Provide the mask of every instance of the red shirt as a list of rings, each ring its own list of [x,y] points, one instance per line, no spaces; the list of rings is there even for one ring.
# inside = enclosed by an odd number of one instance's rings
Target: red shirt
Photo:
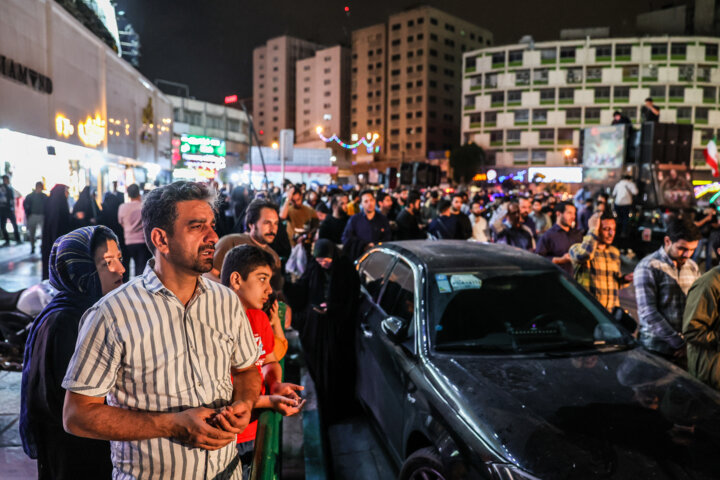
[[[260,355],[256,363],[257,367],[262,377],[262,367],[265,358],[268,353],[272,353],[274,349],[274,335],[268,317],[262,310],[252,309],[247,309],[246,314],[250,322],[251,328],[260,351]],[[242,443],[254,440],[256,435],[257,425],[257,421],[253,421],[248,426],[237,438],[237,443]],[[265,393],[264,382],[261,391],[261,395]]]

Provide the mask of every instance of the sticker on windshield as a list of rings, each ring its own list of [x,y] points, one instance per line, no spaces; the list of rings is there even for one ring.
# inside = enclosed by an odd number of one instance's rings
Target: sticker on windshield
[[[439,293],[449,293],[453,291],[447,277],[447,275],[441,274],[436,274],[436,280],[438,287]]]
[[[452,288],[456,291],[460,290],[473,289],[479,289],[482,285],[482,281],[474,275],[470,274],[457,274],[450,277],[450,281]]]

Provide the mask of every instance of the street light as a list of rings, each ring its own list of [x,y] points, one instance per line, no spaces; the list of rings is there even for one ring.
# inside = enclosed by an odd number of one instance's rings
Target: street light
[[[274,148],[276,151],[279,147],[279,146],[278,142],[272,142],[271,146],[273,150]]]

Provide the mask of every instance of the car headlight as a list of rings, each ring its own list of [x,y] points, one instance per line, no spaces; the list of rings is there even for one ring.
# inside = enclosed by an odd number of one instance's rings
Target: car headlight
[[[494,474],[494,478],[498,480],[540,480],[539,478],[521,470],[513,465],[505,464],[492,464],[491,468]]]

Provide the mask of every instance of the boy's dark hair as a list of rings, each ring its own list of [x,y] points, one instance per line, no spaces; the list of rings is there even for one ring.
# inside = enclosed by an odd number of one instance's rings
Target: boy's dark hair
[[[278,214],[278,208],[276,204],[268,200],[264,199],[254,199],[248,206],[246,212],[246,224],[247,226],[255,224],[258,222],[261,216],[262,209],[266,209],[265,208],[273,210]]]
[[[542,204],[543,202],[543,200],[541,198],[535,197],[533,198],[532,199],[531,204],[538,203]]]
[[[443,199],[438,202],[438,209],[437,209],[439,213],[443,213],[449,209],[451,208],[451,202],[447,200]]]
[[[421,198],[420,192],[416,190],[412,190],[408,192],[407,203],[411,204],[418,200],[422,199]]]
[[[437,199],[439,196],[438,192],[436,190],[432,190],[429,195],[431,199]]]
[[[562,201],[564,202],[559,202],[555,207],[555,212],[558,213],[564,213],[567,208],[570,207],[576,208],[574,207],[576,206],[572,203],[567,201]]]
[[[376,195],[376,200],[378,203],[382,202],[385,198],[389,196],[389,194],[382,190],[379,190]]]
[[[267,266],[272,270],[274,264],[274,260],[271,254],[260,248],[252,245],[239,245],[229,250],[225,257],[221,270],[221,283],[226,286],[229,286],[230,277],[233,272],[238,272],[243,280],[246,281],[251,273],[260,267]]]
[[[690,218],[686,216],[679,218],[673,215],[667,222],[666,234],[673,243],[682,240],[690,242],[699,240],[701,238],[701,234],[698,228]]]
[[[129,185],[127,189],[127,193],[130,198],[136,198],[140,196],[140,191],[138,185],[133,183],[133,184]]]
[[[184,201],[201,200],[206,201],[215,211],[215,193],[205,184],[197,182],[178,181],[171,184],[156,188],[146,195],[142,206],[141,215],[145,240],[151,252],[155,249],[151,239],[151,233],[154,228],[160,228],[170,235],[174,234],[174,223],[178,217],[177,203]]]

